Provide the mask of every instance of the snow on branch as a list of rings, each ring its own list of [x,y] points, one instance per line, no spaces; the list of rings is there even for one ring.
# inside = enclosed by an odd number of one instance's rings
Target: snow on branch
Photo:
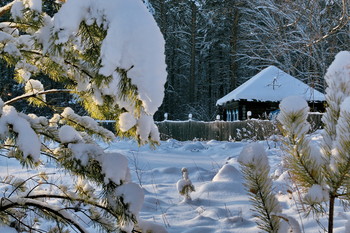
[[[74,93],[74,91],[69,89],[53,89],[49,90],[46,90],[29,93],[24,94],[11,99],[11,100],[5,102],[4,104],[6,105],[10,105],[18,101],[25,99],[42,95],[52,94],[63,93]]]
[[[45,210],[51,213],[55,216],[71,224],[78,230],[82,233],[88,233],[87,229],[84,228],[80,223],[76,221],[76,217],[73,216],[68,212],[58,207],[55,207],[44,202],[28,198],[22,198],[18,197],[14,198],[8,198],[2,197],[0,200],[0,211],[4,211],[11,208],[22,207],[28,207],[30,206]]]
[[[17,141],[16,143],[23,154],[23,158],[27,158],[29,157],[35,161],[35,162],[39,162],[40,153],[41,149],[41,143],[37,135],[31,127],[30,123],[19,115],[15,108],[11,106],[5,105],[2,109],[2,113],[0,117],[0,139],[4,139],[9,136],[11,130],[17,134]]]

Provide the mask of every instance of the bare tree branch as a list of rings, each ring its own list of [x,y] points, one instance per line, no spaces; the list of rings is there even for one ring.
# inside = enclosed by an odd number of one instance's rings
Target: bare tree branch
[[[350,19],[350,17],[347,11],[347,1],[349,0],[342,0],[342,15],[339,20],[339,23],[328,32],[328,33],[317,39],[308,44],[307,47],[309,47],[322,41],[326,39],[332,35],[336,33],[344,27],[346,26]]]

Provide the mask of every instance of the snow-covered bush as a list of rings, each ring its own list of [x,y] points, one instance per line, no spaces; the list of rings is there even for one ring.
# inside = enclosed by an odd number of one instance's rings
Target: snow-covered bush
[[[292,180],[296,185],[301,193],[301,199],[306,215],[312,214],[317,215],[327,214],[329,216],[328,227],[328,232],[333,233],[334,204],[337,198],[347,206],[350,202],[350,90],[350,52],[341,52],[336,55],[334,62],[329,67],[325,77],[327,83],[326,96],[327,106],[326,111],[322,119],[324,126],[323,135],[323,139],[320,146],[312,144],[307,134],[311,126],[307,121],[307,116],[309,109],[307,102],[299,97],[287,97],[280,104],[280,113],[277,118],[281,125],[281,130],[284,136],[283,143],[283,148],[286,152],[285,164],[291,176]],[[264,167],[260,166],[246,166],[242,168],[245,173],[260,174]],[[256,180],[263,190],[267,189],[271,191],[269,185],[264,184],[264,180],[269,178],[260,178]],[[261,211],[261,206],[254,205],[257,211]],[[273,232],[274,228],[270,227],[268,231]],[[266,171],[264,175],[268,175]]]
[[[184,201],[190,201],[191,199],[190,193],[195,191],[195,188],[192,182],[189,178],[188,173],[188,169],[186,168],[182,168],[182,179],[178,180],[177,185],[176,183],[177,189],[180,194],[181,195],[185,197]]]
[[[71,231],[88,232],[87,228],[100,229],[104,232],[131,232],[138,229],[145,231],[152,230],[147,227],[152,225],[140,220],[138,214],[142,206],[144,193],[139,186],[131,182],[127,159],[123,155],[116,153],[107,153],[95,143],[95,135],[108,142],[114,139],[114,134],[98,125],[94,119],[113,119],[120,120],[116,131],[121,135],[134,136],[140,144],[148,143],[155,144],[159,139],[159,134],[152,117],[162,102],[166,71],[163,38],[154,20],[142,2],[138,0],[79,0],[42,2],[41,0],[16,0],[0,8],[0,16],[10,12],[11,16],[6,22],[0,22],[0,58],[15,68],[15,80],[23,85],[25,94],[6,101],[0,100],[0,143],[1,155],[9,160],[16,159],[25,167],[45,166],[47,161],[56,163],[58,173],[62,170],[70,174],[76,185],[58,184],[56,174],[43,172],[24,179],[11,175],[0,178],[0,189],[2,193],[0,203],[0,224],[14,225],[19,232],[60,232]],[[46,102],[47,95],[56,94],[62,92],[74,93],[73,97],[80,101],[91,116],[79,116],[71,108],[57,109]],[[50,119],[32,114],[24,114],[12,104],[26,99],[30,105],[51,107],[56,114]],[[48,78],[65,85],[67,89],[61,90],[45,90],[43,83],[33,78],[40,73],[44,73]],[[46,12],[50,9],[58,9],[55,14]]]

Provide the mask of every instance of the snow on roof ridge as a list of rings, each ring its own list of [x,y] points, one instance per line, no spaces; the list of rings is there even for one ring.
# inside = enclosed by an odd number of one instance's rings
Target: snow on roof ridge
[[[268,101],[277,102],[281,101],[285,97],[295,95],[302,96],[306,100],[324,101],[325,99],[324,94],[323,94],[304,83],[275,66],[271,65],[262,70],[251,78],[235,89],[217,101],[216,105],[222,105],[227,102],[233,100],[238,100],[245,99],[249,101]]]

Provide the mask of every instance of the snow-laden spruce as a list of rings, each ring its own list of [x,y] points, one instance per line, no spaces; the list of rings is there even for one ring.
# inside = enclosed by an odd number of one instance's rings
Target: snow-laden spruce
[[[322,118],[324,124],[323,137],[319,146],[312,143],[307,134],[310,128],[307,118],[309,109],[307,102],[300,97],[296,96],[288,97],[281,101],[280,106],[281,111],[277,118],[282,127],[284,150],[286,152],[285,165],[295,186],[295,196],[302,205],[306,215],[312,214],[315,216],[328,214],[328,232],[332,233],[333,229],[334,211],[335,201],[338,197],[343,202],[347,204],[350,202],[350,180],[349,176],[350,170],[350,58],[350,52],[345,51],[337,54],[333,62],[328,69],[325,78],[328,86],[326,90],[327,109]],[[250,166],[243,167],[244,174],[260,174],[263,166],[256,166],[256,160],[254,156],[249,155],[240,161],[251,161]],[[272,191],[271,187],[263,184],[268,177],[267,171],[264,178],[255,179],[258,187],[266,187],[268,192]],[[275,232],[275,228],[273,225],[265,227],[268,232]],[[256,211],[265,210],[263,206],[255,205]],[[348,228],[349,224],[345,226]]]
[[[159,132],[153,121],[153,115],[162,103],[166,78],[166,69],[164,51],[164,41],[156,22],[140,0],[78,0],[41,2],[41,0],[16,0],[5,5],[0,2],[0,15],[10,12],[12,17],[0,23],[0,58],[15,69],[14,79],[24,87],[24,94],[5,101],[0,100],[0,137],[2,154],[10,159],[15,158],[24,166],[32,167],[49,162],[56,164],[58,173],[62,170],[69,173],[76,185],[58,184],[54,174],[41,173],[20,181],[12,176],[1,177],[2,185],[10,187],[10,191],[1,196],[0,207],[0,224],[10,225],[14,222],[21,227],[16,230],[30,232],[37,228],[41,231],[72,231],[85,232],[92,231],[116,232],[149,231],[166,232],[164,228],[140,219],[139,214],[144,198],[143,190],[137,185],[131,182],[127,157],[118,153],[107,153],[95,142],[96,136],[107,142],[114,140],[114,134],[99,125],[94,119],[120,120],[116,130],[119,135],[132,136],[141,144],[147,143],[156,144],[159,139]],[[57,108],[46,102],[48,95],[71,93],[73,98],[84,107],[91,116],[81,116],[69,108]],[[46,117],[23,113],[11,105],[26,99],[30,105],[51,107],[54,114]],[[64,84],[65,89],[46,90],[43,82],[36,79],[36,75],[44,73],[48,79]],[[48,13],[49,8],[58,10],[54,15]],[[20,219],[13,216],[25,216]]]
[[[27,92],[43,91],[42,87],[38,81],[29,79],[31,75],[41,71],[49,74],[55,79],[67,78],[74,82],[73,90],[77,91],[86,105],[99,105],[96,107],[88,106],[95,117],[102,118],[99,112],[105,105],[116,108],[114,118],[126,111],[133,120],[124,127],[125,120],[118,121],[124,133],[133,127],[143,136],[138,139],[142,143],[146,143],[150,139],[156,141],[158,132],[152,127],[142,127],[143,121],[138,120],[144,116],[152,116],[161,104],[164,96],[164,85],[166,81],[166,70],[164,50],[164,41],[159,29],[149,12],[140,1],[83,0],[67,1],[60,9],[53,18],[42,12],[40,7],[41,1],[18,1],[12,7],[12,16],[22,22],[33,20],[38,24],[34,29],[23,28],[28,34],[22,35],[11,32],[4,33],[11,26],[5,24],[0,36],[6,55],[13,57],[18,79],[22,82],[27,82]],[[16,50],[5,49],[10,45]],[[98,34],[100,38],[95,38],[92,33]],[[57,70],[61,70],[65,73],[58,74]],[[148,124],[154,125],[153,118]],[[77,54],[76,58],[72,57],[72,53]]]

